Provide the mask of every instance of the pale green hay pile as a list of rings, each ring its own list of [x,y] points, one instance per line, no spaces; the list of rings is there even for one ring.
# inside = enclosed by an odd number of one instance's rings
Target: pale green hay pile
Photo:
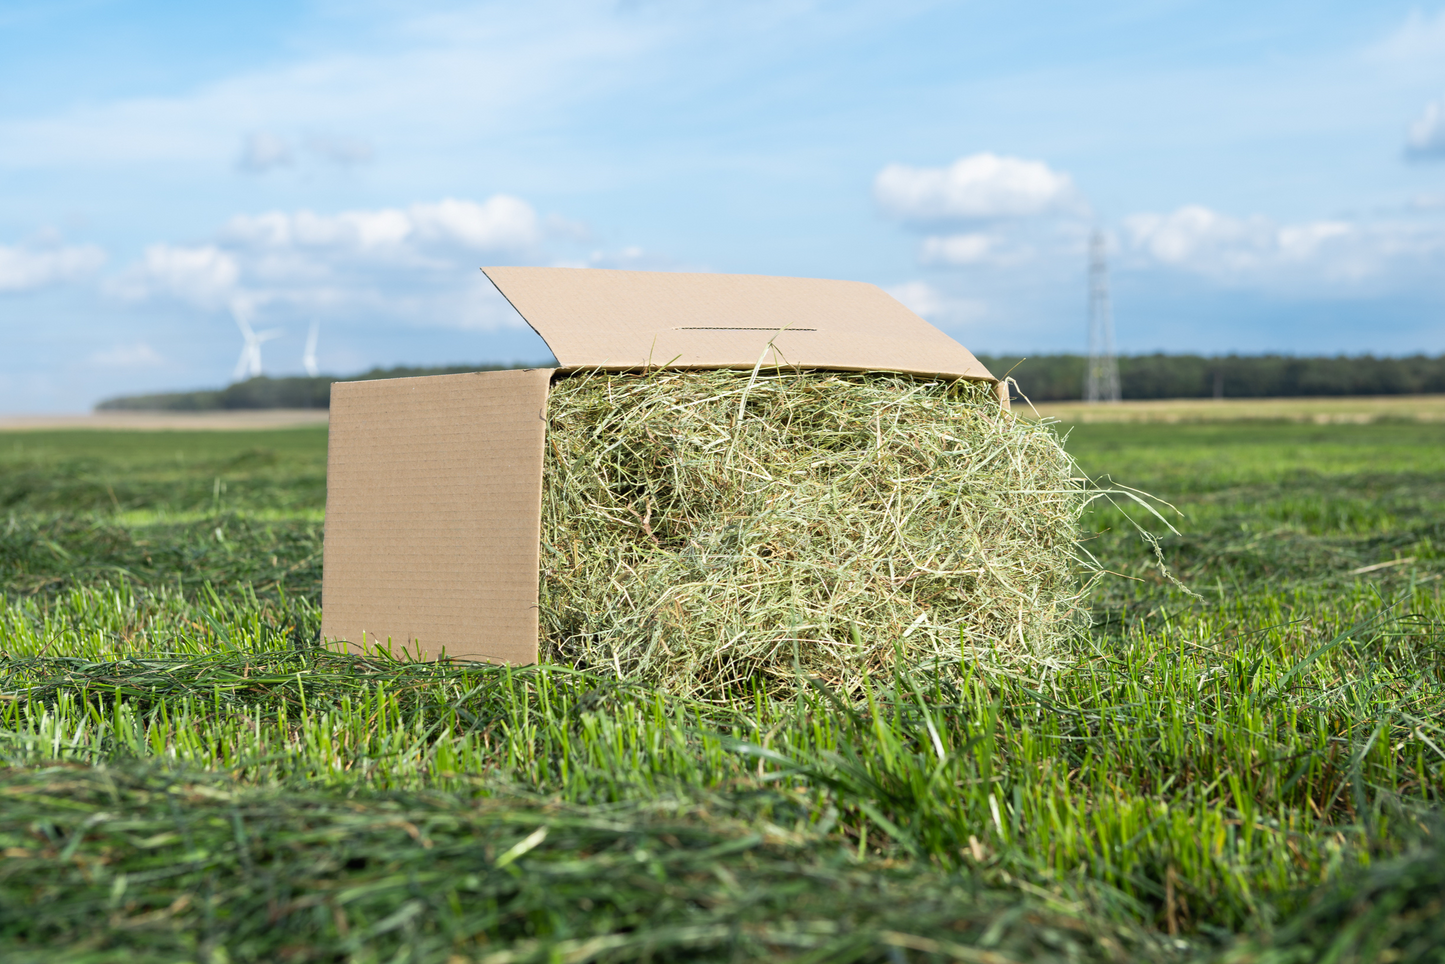
[[[888,667],[899,650],[911,665],[943,670],[965,659],[1005,668],[1055,659],[1077,622],[1076,538],[1085,494],[1071,460],[1050,428],[1003,412],[989,385],[888,374],[663,370],[645,374],[591,373],[558,379],[551,393],[543,494],[541,612],[542,658],[650,681],[671,692],[703,696],[732,690],[761,675],[772,689],[794,687],[800,671],[850,691],[862,673]]]

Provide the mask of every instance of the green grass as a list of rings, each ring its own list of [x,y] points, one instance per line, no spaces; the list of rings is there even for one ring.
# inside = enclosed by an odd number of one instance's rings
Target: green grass
[[[326,433],[323,426],[263,431],[149,431],[62,430],[0,433],[0,511],[12,516],[49,511],[69,514],[145,510],[163,513],[212,512],[229,507],[291,512],[307,508],[325,508]]]
[[[1032,677],[874,678],[867,700],[847,705],[821,687],[792,702],[758,692],[727,707],[682,701],[560,667],[522,669],[413,663],[392,654],[344,655],[317,649],[324,434],[304,429],[257,433],[13,433],[0,438],[0,575],[6,594],[0,641],[0,944],[7,960],[303,961],[802,960],[1232,960],[1439,960],[1442,852],[1437,817],[1445,787],[1445,559],[1445,426],[1315,425],[1079,425],[1068,444],[1087,470],[1167,497],[1185,513],[1161,547],[1193,597],[1170,583],[1124,516],[1149,527],[1137,510],[1102,504],[1090,517],[1089,549],[1114,573],[1094,595],[1095,625],[1069,669]]]
[[[154,590],[177,588],[193,596],[207,584],[269,597],[289,589],[315,601],[320,593],[322,516],[325,502],[326,430],[298,428],[267,431],[61,431],[0,433],[0,587],[12,595],[53,595],[78,587],[119,583]]]

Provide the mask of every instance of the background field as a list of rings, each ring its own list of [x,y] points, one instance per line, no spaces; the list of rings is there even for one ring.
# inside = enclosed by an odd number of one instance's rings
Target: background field
[[[1055,419],[1066,424],[1093,424],[1101,422],[1202,423],[1250,421],[1306,423],[1320,425],[1344,424],[1361,425],[1379,422],[1445,422],[1445,394],[1349,397],[1130,400],[1114,404],[1092,405],[1082,402],[1043,402],[1033,405],[1025,401],[1014,401],[1015,407],[1027,417],[1036,416]]]
[[[1085,547],[1103,569],[1073,663],[1024,677],[882,678],[864,705],[840,705],[825,690],[798,704],[749,693],[728,706],[685,703],[568,670],[416,665],[390,655],[344,656],[317,649],[325,428],[219,432],[36,431],[0,433],[0,651],[0,943],[7,960],[468,961],[684,959],[911,960],[1316,960],[1426,960],[1444,940],[1438,809],[1445,782],[1445,606],[1445,424],[1407,418],[1366,424],[1273,420],[1060,424],[1084,470],[1169,499],[1178,535],[1126,500],[1096,502]],[[1157,534],[1176,586],[1127,517]]]

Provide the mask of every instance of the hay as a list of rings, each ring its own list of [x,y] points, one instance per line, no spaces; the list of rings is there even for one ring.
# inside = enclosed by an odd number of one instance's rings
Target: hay
[[[644,374],[591,373],[560,379],[552,388],[543,490],[541,628],[543,658],[648,681],[671,692],[702,697],[736,691],[762,676],[772,690],[793,688],[800,671],[851,691],[864,671],[886,670],[900,651],[912,666],[956,669],[964,659],[1005,667],[1055,658],[1074,624],[1080,588],[1074,556],[1084,494],[1071,461],[1050,428],[1001,411],[990,385],[888,374],[663,370]]]

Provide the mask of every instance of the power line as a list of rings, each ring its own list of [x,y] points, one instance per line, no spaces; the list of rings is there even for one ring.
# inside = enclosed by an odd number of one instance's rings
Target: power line
[[[1108,282],[1107,255],[1104,234],[1096,228],[1091,235],[1089,247],[1089,291],[1088,312],[1089,334],[1089,357],[1085,388],[1085,401],[1089,403],[1107,402],[1118,403],[1121,397],[1117,363],[1114,351],[1113,327]]]

